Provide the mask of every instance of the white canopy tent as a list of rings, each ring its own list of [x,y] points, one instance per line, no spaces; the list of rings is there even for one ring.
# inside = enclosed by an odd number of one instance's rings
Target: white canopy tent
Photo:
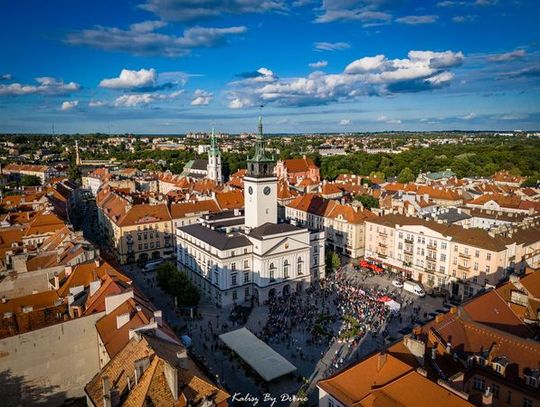
[[[286,359],[254,335],[251,331],[246,328],[242,328],[237,330],[226,333],[219,336],[222,341],[258,373],[264,380],[268,382],[285,375],[297,371],[296,367]]]

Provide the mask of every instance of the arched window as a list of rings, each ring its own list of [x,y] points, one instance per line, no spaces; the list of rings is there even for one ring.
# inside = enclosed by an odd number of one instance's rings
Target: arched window
[[[286,259],[284,262],[283,269],[284,278],[289,278],[289,263]]]
[[[274,263],[270,263],[269,270],[269,279],[271,282],[275,281],[275,268]]]

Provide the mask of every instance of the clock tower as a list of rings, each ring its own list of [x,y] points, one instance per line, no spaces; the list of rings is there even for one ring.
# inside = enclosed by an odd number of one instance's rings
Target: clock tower
[[[244,179],[244,189],[245,225],[250,228],[256,228],[268,222],[273,223],[277,223],[277,179],[274,174],[274,167],[275,163],[274,158],[267,155],[265,149],[265,144],[263,133],[262,118],[259,117],[258,133],[256,139],[254,156],[247,161],[247,173]]]

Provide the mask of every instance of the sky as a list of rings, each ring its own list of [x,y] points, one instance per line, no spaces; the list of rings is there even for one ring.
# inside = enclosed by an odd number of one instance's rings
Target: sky
[[[0,132],[19,133],[60,133],[114,133],[173,134],[211,130],[235,133],[256,130],[258,115],[262,113],[267,133],[349,132],[398,130],[540,130],[540,3],[536,0],[211,0],[101,0],[86,1],[56,0],[0,0]]]

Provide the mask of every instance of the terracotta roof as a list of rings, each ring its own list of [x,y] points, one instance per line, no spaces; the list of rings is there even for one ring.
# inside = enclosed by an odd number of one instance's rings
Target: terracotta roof
[[[525,368],[537,369],[540,364],[540,343],[501,331],[473,321],[468,321],[456,314],[446,313],[443,318],[433,320],[421,328],[422,332],[426,334],[431,347],[435,342],[439,344],[439,349],[450,341],[452,348],[458,349],[464,354],[480,354],[488,351],[488,358],[504,357],[508,359],[512,365],[519,368],[506,370],[505,379],[511,381],[519,381],[523,379]]]
[[[183,407],[188,405],[199,406],[207,400],[211,400],[213,405],[219,405],[225,402],[231,396],[211,382],[190,358],[186,357],[180,366],[177,355],[185,349],[181,345],[158,338],[152,331],[135,336],[129,341],[123,350],[110,360],[98,374],[86,385],[85,391],[95,406],[103,405],[103,379],[107,377],[112,388],[118,391],[122,398],[120,402],[125,406],[134,406],[141,407],[149,405]],[[135,381],[135,363],[144,359],[148,358],[148,365],[139,380]],[[178,399],[174,400],[170,385],[171,381],[165,378],[173,372],[177,375],[177,389]]]
[[[116,223],[120,226],[132,226],[142,224],[169,221],[172,219],[166,204],[158,204],[154,205],[148,204],[138,204],[132,206],[123,217],[120,217]]]
[[[499,171],[494,174],[491,178],[493,180],[497,182],[521,183],[526,179],[525,177],[517,176],[513,176],[508,173],[508,171]]]
[[[39,212],[32,220],[28,225],[24,232],[25,237],[36,235],[52,234],[61,229],[65,227],[65,222],[61,219],[55,214],[51,212]]]
[[[470,319],[476,322],[516,335],[523,337],[530,337],[532,332],[512,310],[504,299],[499,294],[496,290],[492,290],[463,304],[462,308]]]
[[[375,217],[377,216],[370,211],[365,209],[363,210],[346,205],[341,204],[333,200],[327,200],[315,194],[306,194],[295,198],[286,206],[294,209],[313,214],[318,216],[347,221],[349,223],[357,224],[362,223],[367,219]]]
[[[2,168],[4,171],[17,172],[27,171],[28,172],[44,172],[48,171],[50,167],[43,165],[18,164],[11,163],[6,165]]]
[[[331,183],[327,183],[322,185],[321,190],[321,194],[324,195],[334,195],[339,194],[339,196],[342,192],[342,190],[335,184]]]
[[[519,280],[521,284],[532,296],[536,298],[540,298],[540,274],[540,271],[530,272]]]
[[[7,312],[10,312],[14,314],[23,312],[23,307],[31,307],[35,310],[52,307],[61,302],[61,299],[55,291],[46,291],[38,293],[6,300],[6,302],[0,302],[0,316]]]
[[[476,205],[483,205],[491,201],[496,202],[499,206],[507,208],[512,208],[516,209],[520,207],[521,202],[521,198],[516,195],[506,195],[498,193],[487,193],[476,198],[471,201],[467,202],[467,204]]]
[[[431,381],[422,375],[415,371],[414,367],[402,361],[389,349],[387,353],[382,354],[378,353],[372,355],[355,365],[329,378],[319,382],[318,386],[347,407],[352,406],[364,407],[408,406],[429,407],[433,405],[433,400],[437,400],[437,405],[448,406],[473,406],[469,402]]]
[[[183,202],[170,205],[170,211],[172,219],[176,219],[185,218],[187,214],[194,214],[206,212],[219,212],[219,208],[215,200],[202,200],[195,202]]]
[[[290,189],[288,183],[284,180],[279,180],[277,186],[277,199],[280,200],[286,200],[291,199],[299,195],[298,194],[295,190]]]
[[[242,191],[236,190],[224,192],[219,192],[215,194],[215,198],[221,210],[230,209],[240,209],[244,207],[244,197]]]
[[[62,282],[58,291],[59,296],[64,297],[69,294],[69,289],[78,286],[88,287],[93,280],[102,279],[107,275],[115,279],[128,283],[132,280],[118,271],[107,262],[100,262],[98,266],[94,260],[89,262],[83,263],[76,265],[65,281]]]
[[[289,174],[297,172],[305,172],[312,168],[318,168],[310,158],[301,158],[297,159],[293,159],[283,160],[283,164]]]

